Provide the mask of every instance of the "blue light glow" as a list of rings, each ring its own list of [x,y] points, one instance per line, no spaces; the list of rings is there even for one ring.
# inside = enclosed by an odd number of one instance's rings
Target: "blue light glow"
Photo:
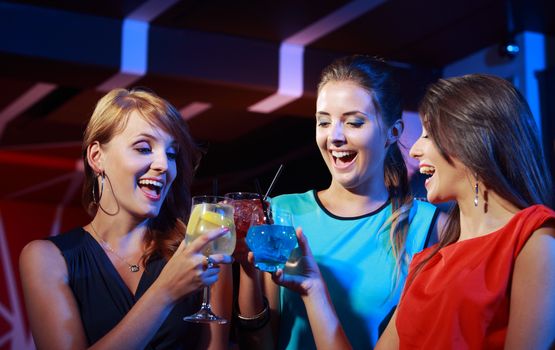
[[[148,62],[148,39],[149,23],[144,21],[140,21],[132,19],[126,19],[123,21],[122,32],[121,64],[120,71],[124,73],[134,74],[141,76],[146,74]]]

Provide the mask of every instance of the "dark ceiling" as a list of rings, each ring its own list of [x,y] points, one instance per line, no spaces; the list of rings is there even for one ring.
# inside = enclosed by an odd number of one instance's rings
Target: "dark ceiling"
[[[31,0],[27,1],[0,1],[0,128],[0,170],[4,179],[0,199],[26,200],[76,204],[80,175],[80,141],[84,126],[97,101],[103,94],[102,87],[120,71],[123,18],[135,18],[149,22],[147,72],[131,80],[129,86],[148,86],[180,109],[192,106],[205,107],[188,121],[194,137],[207,148],[208,152],[199,170],[194,189],[196,193],[212,191],[216,181],[220,191],[252,190],[253,178],[258,177],[266,186],[279,164],[286,163],[286,169],[276,189],[277,193],[302,190],[325,185],[327,172],[313,141],[315,90],[319,72],[336,57],[354,53],[378,55],[392,61],[398,69],[408,110],[414,110],[425,86],[442,75],[442,67],[477,51],[506,40],[510,34],[526,30],[555,35],[554,1],[516,0],[509,3],[501,0],[341,1],[336,0],[304,1],[228,1],[126,0],[50,1]],[[304,42],[302,90],[300,97],[269,113],[248,111],[250,107],[278,90],[280,43],[313,33],[311,27],[321,31]],[[337,26],[326,27],[336,18],[350,18]]]

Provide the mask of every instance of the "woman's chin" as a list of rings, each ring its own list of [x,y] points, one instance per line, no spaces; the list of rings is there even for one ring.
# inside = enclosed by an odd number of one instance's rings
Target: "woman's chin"
[[[142,218],[147,219],[149,219],[154,218],[158,216],[160,212],[160,208],[150,208],[146,210],[144,210],[137,214]]]
[[[345,176],[335,176],[334,178],[334,182],[335,182],[341,186],[341,187],[346,189],[351,190],[358,188],[360,186],[360,182],[358,178],[350,176],[349,177]]]

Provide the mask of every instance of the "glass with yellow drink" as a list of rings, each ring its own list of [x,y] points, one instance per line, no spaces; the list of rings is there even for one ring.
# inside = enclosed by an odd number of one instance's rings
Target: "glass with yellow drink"
[[[212,196],[196,196],[192,198],[192,209],[187,226],[185,241],[188,244],[205,234],[212,231],[227,228],[228,232],[222,236],[207,244],[201,253],[207,257],[213,254],[222,254],[231,255],[235,249],[236,235],[234,220],[234,208],[227,202],[224,197]],[[200,310],[196,313],[190,316],[185,317],[184,320],[199,323],[211,323],[213,322],[223,324],[228,322],[226,319],[216,315],[212,312],[209,301],[210,297],[210,287],[204,287],[204,299]],[[208,269],[212,263],[208,257]]]

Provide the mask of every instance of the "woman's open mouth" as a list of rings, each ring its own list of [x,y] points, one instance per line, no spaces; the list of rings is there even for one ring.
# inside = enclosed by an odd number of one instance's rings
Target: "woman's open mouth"
[[[357,155],[357,152],[353,151],[331,151],[331,153],[334,165],[338,168],[345,168],[351,165],[354,161]]]
[[[151,199],[156,200],[160,199],[160,195],[163,187],[163,183],[162,182],[150,179],[141,179],[138,181],[138,185],[146,196]]]
[[[420,165],[420,173],[428,176],[425,181],[425,186],[426,186],[435,172],[435,167],[425,164],[427,165]]]

